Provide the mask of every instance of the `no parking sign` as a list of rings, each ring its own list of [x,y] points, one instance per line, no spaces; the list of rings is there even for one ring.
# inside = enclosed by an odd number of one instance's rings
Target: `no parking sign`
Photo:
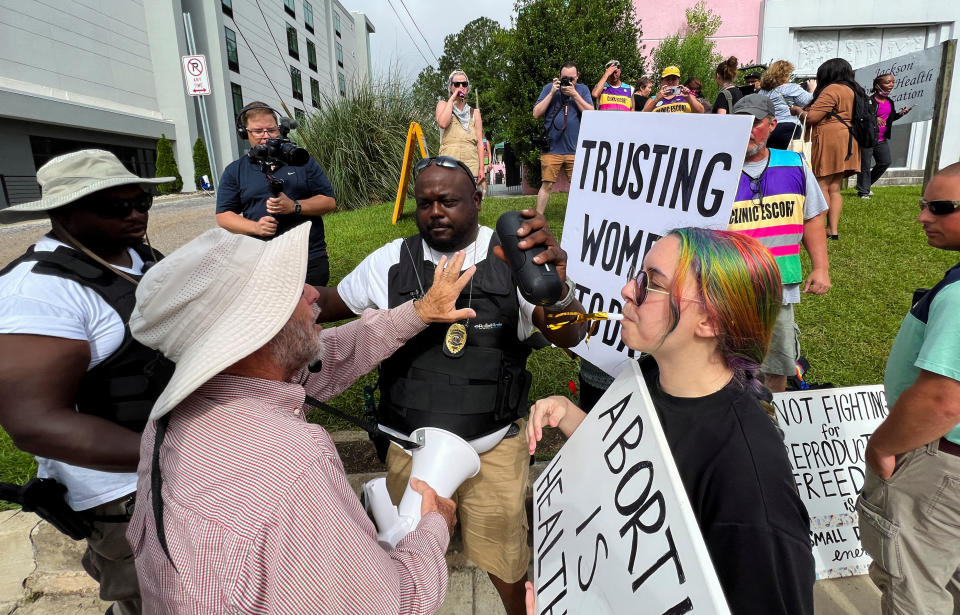
[[[192,96],[208,95],[212,93],[210,85],[205,55],[187,55],[182,57],[182,63],[186,86],[187,93]]]

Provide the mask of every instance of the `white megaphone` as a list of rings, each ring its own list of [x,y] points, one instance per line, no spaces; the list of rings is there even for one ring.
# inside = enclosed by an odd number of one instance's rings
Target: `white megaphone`
[[[460,485],[469,478],[476,476],[480,468],[480,455],[498,444],[509,429],[509,425],[491,434],[469,442],[446,430],[430,427],[418,428],[407,437],[381,424],[380,429],[420,445],[407,453],[412,455],[411,477],[416,477],[431,486],[440,497],[450,498]],[[386,478],[380,477],[363,484],[364,503],[372,515],[378,529],[378,543],[386,550],[392,550],[400,540],[416,527],[421,518],[422,496],[407,485],[399,506],[393,506],[386,485]]]

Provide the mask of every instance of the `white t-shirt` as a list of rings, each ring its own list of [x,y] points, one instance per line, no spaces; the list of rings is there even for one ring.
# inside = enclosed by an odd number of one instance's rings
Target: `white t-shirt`
[[[0,279],[0,334],[32,334],[87,341],[90,346],[90,360],[88,371],[107,358],[119,348],[124,336],[124,324],[118,314],[96,292],[73,281],[49,275],[35,274],[31,271],[36,262],[31,261],[20,264]],[[114,473],[97,471],[38,456],[38,477],[52,477],[67,486],[66,502],[75,510],[85,510],[119,498],[136,490],[137,473]],[[53,251],[63,243],[45,235],[36,244],[35,251]],[[132,268],[117,268],[137,276],[142,272],[143,261],[135,251],[130,249]]]
[[[387,277],[390,267],[399,262],[401,258],[411,258],[403,246],[404,239],[396,239],[367,256],[363,261],[338,284],[337,291],[345,303],[354,313],[359,314],[365,309],[370,308],[388,309],[388,298]],[[490,241],[494,231],[490,227],[480,226],[476,241],[465,249],[464,269],[486,259]],[[518,292],[520,317],[518,323],[517,338],[523,340],[530,336],[533,330],[532,314],[535,306],[523,298]],[[442,256],[452,257],[454,253],[442,253],[433,250],[422,240],[422,249],[424,257],[437,264]],[[426,290],[431,280],[420,280]]]

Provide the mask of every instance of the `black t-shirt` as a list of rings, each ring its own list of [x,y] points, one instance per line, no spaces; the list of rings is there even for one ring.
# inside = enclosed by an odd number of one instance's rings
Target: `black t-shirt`
[[[642,111],[647,101],[651,97],[642,95],[634,93],[634,111]]]
[[[716,393],[700,398],[676,398],[660,389],[655,362],[652,367],[644,365],[647,383],[679,472],[730,608],[733,615],[813,615],[814,563],[809,535],[809,517],[794,485],[793,475],[783,442],[773,423],[754,395],[734,381]]]
[[[732,87],[727,90],[731,95],[731,103],[728,107],[727,99],[722,90],[718,93],[717,97],[713,105],[712,113],[717,113],[719,109],[725,109],[728,114],[732,114],[732,108],[744,95],[740,88],[736,87]]]

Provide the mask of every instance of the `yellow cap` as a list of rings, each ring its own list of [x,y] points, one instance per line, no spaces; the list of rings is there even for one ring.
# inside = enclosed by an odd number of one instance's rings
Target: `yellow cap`
[[[665,67],[660,78],[664,78],[668,76],[675,76],[680,77],[681,73],[678,67],[673,65]]]

